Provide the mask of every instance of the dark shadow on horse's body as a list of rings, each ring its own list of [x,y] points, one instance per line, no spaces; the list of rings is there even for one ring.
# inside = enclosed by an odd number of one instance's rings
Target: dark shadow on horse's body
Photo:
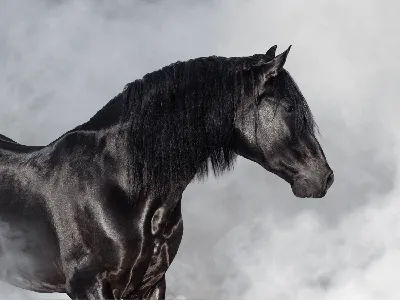
[[[323,197],[333,181],[333,174],[314,135],[311,113],[299,90],[283,67],[288,51],[275,57],[275,46],[265,54],[244,58],[232,58],[208,57],[173,64],[130,84],[91,119],[44,147],[23,146],[4,136],[0,136],[0,273],[1,279],[21,288],[41,292],[65,292],[73,299],[163,299],[165,295],[165,273],[176,255],[182,236],[181,196],[187,185],[196,177],[207,176],[210,162],[216,175],[232,167],[237,154],[252,160],[290,183],[294,194],[299,197]]]

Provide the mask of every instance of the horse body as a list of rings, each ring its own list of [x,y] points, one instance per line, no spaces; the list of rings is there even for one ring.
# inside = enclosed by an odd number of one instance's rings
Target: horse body
[[[258,55],[248,58],[202,58],[169,66],[132,83],[85,124],[76,127],[45,147],[30,147],[21,145],[4,136],[0,137],[0,279],[22,288],[39,292],[65,292],[73,299],[163,299],[165,295],[165,274],[177,253],[183,234],[181,207],[182,193],[195,176],[207,175],[209,162],[216,174],[231,167],[236,153],[254,161],[289,182],[295,195],[302,197],[323,197],[334,179],[321,148],[311,132],[309,112],[291,78],[281,70],[288,51],[275,58],[273,46],[265,55]],[[297,113],[291,114],[287,106],[295,104]],[[286,90],[292,90],[291,94],[281,95]],[[277,83],[271,83],[276,76]]]
[[[163,285],[164,276],[177,251],[182,237],[183,229],[180,207],[181,194],[185,188],[175,186],[163,195],[153,196],[151,191],[144,191],[139,195],[130,195],[127,186],[127,166],[122,157],[127,154],[124,144],[123,136],[115,126],[102,126],[101,132],[93,131],[94,122],[89,122],[64,135],[46,147],[32,147],[21,145],[3,136],[0,145],[0,192],[1,222],[8,225],[3,229],[14,233],[2,232],[0,255],[7,254],[9,263],[1,264],[2,279],[18,287],[38,292],[54,292],[67,293],[73,298],[90,297],[85,290],[79,291],[78,287],[89,273],[92,280],[95,276],[107,277],[102,295],[96,295],[95,299],[121,297],[147,297],[151,288],[156,284]],[[24,247],[15,246],[15,234],[23,239]],[[16,251],[10,256],[10,250]]]

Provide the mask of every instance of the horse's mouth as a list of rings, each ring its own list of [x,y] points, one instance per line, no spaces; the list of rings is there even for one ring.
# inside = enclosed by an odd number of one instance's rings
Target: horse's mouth
[[[292,191],[295,196],[299,198],[322,198],[326,195],[327,191],[327,188],[321,189],[315,189],[307,179],[303,178],[295,181],[294,182],[291,186],[292,187]]]

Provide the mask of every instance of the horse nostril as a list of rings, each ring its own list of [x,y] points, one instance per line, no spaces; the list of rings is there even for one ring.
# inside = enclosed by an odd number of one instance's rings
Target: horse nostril
[[[328,190],[330,188],[334,181],[334,175],[332,170],[327,177],[325,187],[326,185],[326,190]]]

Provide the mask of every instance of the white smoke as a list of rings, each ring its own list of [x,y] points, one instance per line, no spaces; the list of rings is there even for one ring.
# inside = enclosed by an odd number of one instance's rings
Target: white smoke
[[[324,199],[296,199],[287,184],[251,162],[239,160],[235,170],[218,179],[211,178],[204,184],[191,184],[184,195],[183,212],[185,231],[182,246],[167,275],[168,297],[183,295],[188,299],[212,299],[224,297],[231,299],[363,299],[398,299],[400,247],[399,151],[400,135],[397,131],[400,124],[397,113],[400,107],[395,90],[400,68],[400,40],[397,32],[399,4],[395,1],[346,1],[296,0],[146,1],[54,1],[2,0],[0,8],[0,132],[22,143],[38,145],[50,142],[69,129],[87,120],[129,82],[174,61],[209,55],[239,56],[265,52],[271,45],[278,44],[278,53],[293,45],[286,65],[302,90],[314,114],[322,134],[321,144],[335,173],[335,183]],[[0,299],[67,299],[66,295],[40,295],[0,284]]]

